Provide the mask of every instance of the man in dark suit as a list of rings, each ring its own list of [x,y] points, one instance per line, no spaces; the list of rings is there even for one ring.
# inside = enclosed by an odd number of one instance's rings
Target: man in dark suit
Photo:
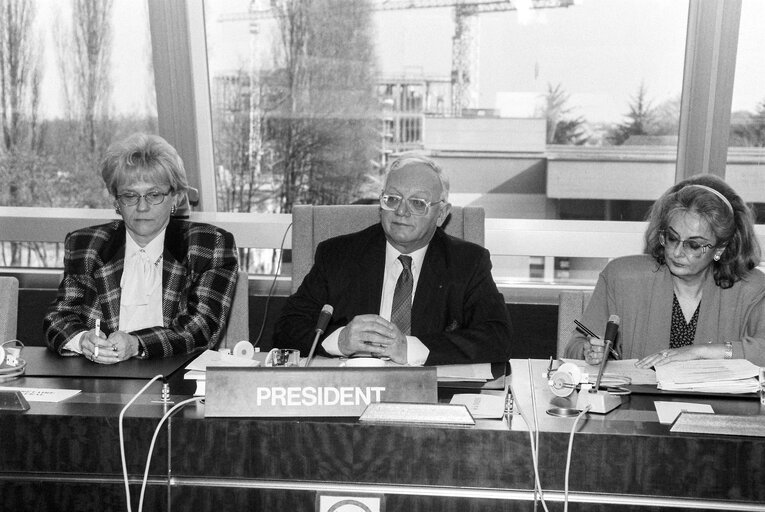
[[[300,349],[303,355],[308,355],[315,333],[315,324],[323,304],[333,305],[334,315],[315,353],[340,356],[369,355],[411,365],[427,365],[507,361],[510,351],[511,327],[504,301],[492,278],[489,253],[483,247],[446,235],[441,228],[449,215],[448,180],[440,167],[431,160],[420,156],[404,156],[390,163],[380,201],[380,223],[359,232],[324,241],[317,247],[314,265],[296,293],[289,298],[277,323],[274,341],[276,347]]]

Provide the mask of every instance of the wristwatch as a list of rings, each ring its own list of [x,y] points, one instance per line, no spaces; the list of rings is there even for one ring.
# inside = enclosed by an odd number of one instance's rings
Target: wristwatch
[[[724,359],[732,359],[733,355],[733,347],[732,342],[728,341],[727,340],[724,344],[725,346]]]

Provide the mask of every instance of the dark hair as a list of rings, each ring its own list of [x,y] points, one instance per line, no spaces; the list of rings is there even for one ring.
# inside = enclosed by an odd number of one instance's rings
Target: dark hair
[[[648,215],[649,224],[645,234],[645,252],[653,257],[659,265],[665,264],[665,250],[659,240],[659,234],[668,227],[670,219],[677,213],[692,212],[697,214],[706,221],[717,239],[716,248],[726,247],[719,260],[713,262],[713,275],[716,285],[724,289],[732,286],[760,263],[760,248],[754,232],[754,212],[726,182],[717,176],[709,174],[701,174],[686,179],[671,187],[652,205]]]
[[[135,177],[141,177],[153,182],[166,181],[176,194],[185,195],[188,188],[188,184],[184,167],[182,160],[173,146],[160,136],[142,133],[136,133],[124,139],[111,144],[107,150],[101,165],[101,174],[109,192],[116,197],[120,185],[125,181]]]

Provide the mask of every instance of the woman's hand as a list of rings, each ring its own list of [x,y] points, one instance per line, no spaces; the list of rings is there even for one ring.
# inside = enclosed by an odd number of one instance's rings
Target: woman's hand
[[[113,351],[114,356],[116,360],[111,362],[120,362],[129,359],[138,355],[140,343],[137,337],[122,331],[116,331],[110,334],[106,343]]]
[[[714,349],[720,345],[708,345],[694,345],[678,348],[670,349],[666,349],[648,356],[636,362],[636,366],[640,368],[647,368],[664,365],[670,362],[700,359],[723,358],[722,354],[716,355]]]
[[[101,355],[99,343],[105,342],[106,336],[100,330],[92,329],[92,330],[85,332],[80,339],[80,350],[83,356],[92,361],[95,361]]]
[[[588,342],[584,348],[584,358],[588,365],[592,365],[599,366],[603,360],[605,344],[604,341],[598,338],[588,338]]]
[[[81,347],[85,356],[94,362],[101,364],[114,364],[131,358],[138,354],[138,349],[139,345],[138,338],[121,331],[114,332],[107,337],[100,332],[100,337],[95,335],[95,331],[89,331],[83,337],[81,343]]]

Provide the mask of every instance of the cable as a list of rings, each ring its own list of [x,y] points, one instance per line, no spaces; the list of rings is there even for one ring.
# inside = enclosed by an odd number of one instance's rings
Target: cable
[[[577,424],[582,417],[590,411],[591,406],[587,405],[577,416],[572,426],[568,445],[564,485],[564,512],[568,511],[569,476],[570,470],[570,465],[574,435],[576,430]]]
[[[535,437],[534,450],[536,489],[545,512],[548,510],[545,501],[538,470],[539,448],[539,439],[538,416],[537,412],[533,373],[531,359],[527,360],[530,379],[530,387],[532,403],[532,410],[534,421],[534,427]],[[536,508],[536,494],[534,505]]]
[[[280,271],[283,258],[284,246],[287,235],[293,225],[291,221],[284,233],[279,250],[279,257],[273,280],[268,293],[264,307],[263,320],[257,337],[252,347],[257,347],[261,339],[266,322],[270,300]]]
[[[124,442],[123,421],[124,414],[127,410],[141,394],[157,380],[163,378],[163,375],[159,374],[154,377],[140,390],[139,390],[123,408],[120,413],[118,427],[119,431],[121,459],[123,472],[126,496],[127,507],[127,511],[131,512],[131,508],[130,493],[126,461]]]
[[[529,439],[532,456],[532,463],[534,471],[534,506],[536,507],[538,494],[539,496],[545,511],[547,511],[546,503],[544,500],[541,483],[539,476],[537,452],[537,444],[534,437],[534,430],[531,423],[528,419],[521,406],[521,401],[515,398],[512,405],[516,407],[520,415],[529,429]],[[518,396],[511,382],[510,388],[514,396]],[[533,381],[533,375],[530,371],[529,377],[530,382]],[[532,386],[532,400],[535,404],[533,397],[533,383]]]
[[[144,496],[147,483],[150,466],[150,463],[155,443],[161,428],[166,419],[170,417],[174,411],[192,402],[204,400],[204,397],[194,397],[180,402],[167,411],[163,416],[155,429],[150,445],[146,463],[145,470],[140,493],[138,512],[142,511]]]

